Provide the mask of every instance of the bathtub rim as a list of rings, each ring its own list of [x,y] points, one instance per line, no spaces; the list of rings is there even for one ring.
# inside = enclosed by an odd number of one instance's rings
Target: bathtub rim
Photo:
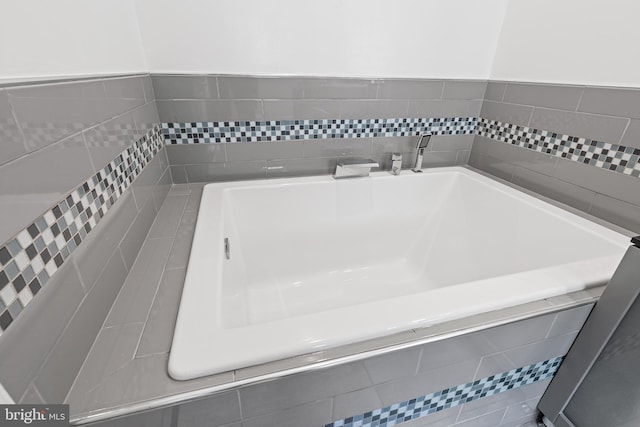
[[[294,343],[276,334],[278,344],[267,348],[268,352],[257,357],[252,353],[244,358],[243,366],[236,366],[236,356],[225,346],[222,351],[222,361],[215,370],[200,357],[194,357],[194,347],[207,346],[205,354],[217,354],[208,342],[215,338],[228,336],[232,341],[237,338],[238,328],[230,329],[219,326],[218,310],[205,308],[202,303],[204,289],[212,299],[220,289],[221,283],[207,288],[200,282],[184,288],[168,363],[169,376],[177,381],[191,380],[284,359],[298,355],[307,354],[356,342],[375,339],[380,329],[367,324],[354,331],[347,331],[337,337],[327,333],[327,324],[321,327],[313,316],[303,315],[298,318],[322,339],[318,344],[301,335]],[[450,313],[441,313],[435,308],[437,316],[416,323],[417,317],[408,318],[406,314],[417,313],[416,295],[395,297],[393,301],[407,303],[412,310],[408,310],[390,324],[383,325],[383,337],[397,331],[411,330],[410,325],[420,328],[511,306],[552,297],[605,284],[607,279],[597,276],[590,263],[606,266],[612,270],[617,263],[614,256],[594,257],[584,260],[458,284],[457,289],[467,288],[473,290],[472,284],[483,282],[493,286],[503,286],[517,278],[527,291],[525,299],[520,295],[510,294],[494,300],[482,300],[482,307],[476,307],[461,314],[455,307],[450,307]],[[309,184],[332,184],[337,182],[327,175],[321,176],[212,183],[205,185],[198,217],[205,213],[211,220],[197,223],[192,248],[199,247],[199,258],[192,264],[190,260],[187,270],[185,284],[189,282],[189,277],[211,277],[222,269],[223,257],[221,246],[211,243],[202,236],[221,235],[223,214],[221,210],[207,209],[206,203],[222,201],[227,190],[281,187]],[[485,175],[459,166],[428,169],[424,174],[416,175],[410,171],[403,171],[400,177],[391,176],[388,172],[373,172],[370,177],[393,180],[442,174],[462,176],[483,185],[488,185],[491,189],[562,220],[573,222],[575,226],[593,234],[620,247],[620,258],[626,249],[620,234],[589,219],[565,210],[525,193],[514,187],[497,183]],[[534,285],[549,272],[570,273],[570,281],[559,281],[540,291]],[[257,336],[265,336],[279,325],[287,331],[290,325],[283,319],[246,326],[264,332]],[[333,308],[319,315],[334,321],[330,313],[350,315],[353,311],[362,312],[364,305]],[[202,321],[201,315],[212,324],[213,335],[202,337],[193,325]],[[438,294],[455,292],[453,286],[437,289]],[[385,302],[375,301],[366,305],[373,308]],[[594,277],[582,273],[591,268]],[[194,323],[192,313],[198,313],[198,322]],[[189,315],[181,315],[188,308]],[[195,290],[200,291],[196,297]]]

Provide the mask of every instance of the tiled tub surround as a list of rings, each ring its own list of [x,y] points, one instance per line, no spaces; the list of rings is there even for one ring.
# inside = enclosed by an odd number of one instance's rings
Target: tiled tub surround
[[[167,361],[197,213],[201,184],[181,184],[173,187],[164,203],[141,251],[67,398],[75,421],[87,422],[111,416],[131,414],[123,419],[106,421],[98,425],[108,425],[227,426],[320,426],[463,384],[564,355],[602,289],[597,288],[388,337],[189,381],[174,381],[167,375]],[[549,380],[541,381],[443,410],[404,425],[518,426],[535,418],[535,406]]]
[[[13,151],[0,151],[0,196],[6,216],[0,231],[6,242],[1,249],[2,289],[0,293],[3,320],[0,341],[0,381],[17,402],[26,401],[62,402],[77,374],[113,301],[136,257],[157,211],[171,185],[171,180],[150,79],[147,75],[5,87],[0,93],[11,116],[1,123],[18,139],[3,140],[3,147]]]
[[[393,79],[257,77],[202,75],[153,75],[153,85],[158,98],[158,110],[162,122],[182,125],[187,132],[194,126],[203,130],[198,142],[204,142],[206,129],[217,127],[211,122],[256,122],[269,127],[276,122],[300,128],[298,136],[286,128],[285,140],[274,140],[270,134],[268,143],[230,144],[172,144],[167,146],[174,182],[179,183],[287,176],[331,174],[340,157],[367,157],[377,160],[383,168],[390,169],[390,152],[403,152],[403,167],[410,167],[415,157],[415,136],[401,136],[410,123],[397,123],[395,136],[375,134],[375,118],[390,120],[428,118],[461,118],[468,125],[478,116],[486,86],[485,81]],[[424,159],[424,166],[446,166],[466,164],[473,139],[467,130],[456,129],[457,135],[441,135],[433,138]],[[312,128],[321,126],[328,128],[304,134]],[[193,137],[181,138],[180,142],[195,142]],[[243,140],[243,136],[231,136],[231,141]],[[336,131],[352,125],[347,132]],[[416,134],[416,127],[410,131]]]
[[[484,171],[636,232],[640,232],[640,189],[638,157],[640,153],[640,89],[496,82],[489,82],[480,116],[480,134],[475,138],[469,164]],[[524,133],[524,129],[537,130],[536,140],[553,131],[560,136],[574,136],[557,150],[549,151],[538,142],[529,149],[521,147],[527,143],[513,137],[515,126],[519,127],[517,133]],[[490,122],[495,127],[513,126],[504,136],[491,136],[492,131],[482,127]],[[569,148],[583,147],[584,157],[579,153],[570,153]]]

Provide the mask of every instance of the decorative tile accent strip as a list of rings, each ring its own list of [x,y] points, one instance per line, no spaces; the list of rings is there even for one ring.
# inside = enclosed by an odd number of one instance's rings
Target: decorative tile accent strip
[[[268,121],[171,123],[161,123],[167,144],[227,143],[240,142],[256,142],[315,139],[415,136],[425,132],[435,135],[474,134],[478,118],[472,117],[458,118],[412,118],[366,119],[347,120],[343,119]]]
[[[559,157],[594,166],[636,177],[640,177],[640,149],[618,145],[572,136],[491,120],[480,118],[478,123],[477,134],[480,136]]]
[[[104,168],[74,190],[58,203],[0,248],[0,334],[5,331],[27,305],[93,229],[115,202],[131,184],[143,169],[164,146],[164,140],[160,126],[156,126],[119,155]]]
[[[564,356],[554,358],[533,364],[457,386],[449,388],[427,395],[421,396],[385,407],[336,421],[326,425],[325,427],[387,427],[413,420],[453,407],[479,399],[550,378],[555,374]]]

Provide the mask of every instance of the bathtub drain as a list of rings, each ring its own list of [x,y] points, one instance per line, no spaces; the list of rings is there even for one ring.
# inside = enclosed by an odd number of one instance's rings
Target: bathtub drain
[[[224,246],[226,259],[230,259],[230,247],[229,238],[224,237]]]

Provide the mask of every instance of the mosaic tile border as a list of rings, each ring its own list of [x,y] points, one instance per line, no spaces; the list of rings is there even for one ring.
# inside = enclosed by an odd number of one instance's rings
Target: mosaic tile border
[[[424,417],[437,412],[479,399],[494,395],[553,377],[565,356],[554,358],[463,384],[381,408],[333,422],[325,425],[325,427],[388,427]]]
[[[477,135],[505,143],[566,159],[636,177],[640,177],[640,149],[629,147],[583,138],[561,134],[550,131],[543,130],[480,118],[477,127]]]
[[[357,119],[351,120],[341,119],[305,120],[214,122],[172,123],[161,123],[167,144],[197,144],[220,143],[255,142],[319,139],[415,136],[425,132],[434,135],[475,134],[477,117],[455,117],[453,118],[398,118],[376,119]]]
[[[116,201],[131,184],[144,168],[164,146],[164,139],[160,126],[157,125],[120,154],[106,166],[72,191],[67,196],[0,248],[0,335],[5,331],[74,251],[85,239]]]

